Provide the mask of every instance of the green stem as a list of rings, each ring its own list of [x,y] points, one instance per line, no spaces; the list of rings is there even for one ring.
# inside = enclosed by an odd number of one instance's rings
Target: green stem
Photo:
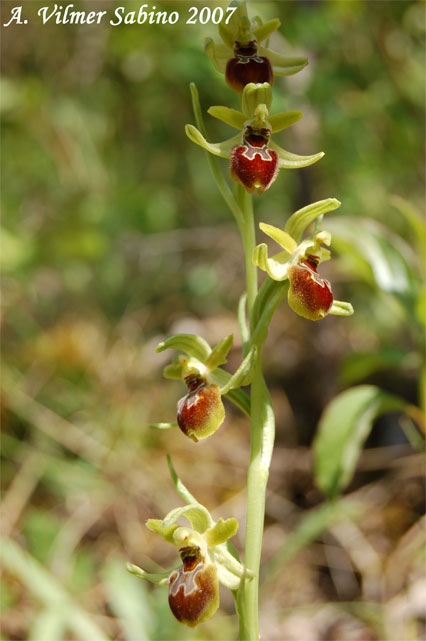
[[[258,620],[258,588],[264,521],[265,497],[274,440],[275,427],[274,414],[270,396],[263,377],[260,351],[258,358],[251,390],[251,439],[250,460],[248,474],[245,552],[245,564],[256,576],[250,581],[246,581],[241,595],[243,616],[244,620],[240,630],[240,639],[246,641],[258,641],[259,637]]]
[[[270,396],[263,377],[261,356],[263,341],[258,341],[259,350],[251,390],[251,444],[248,474],[245,555],[245,564],[255,575],[253,579],[243,582],[239,591],[237,612],[240,620],[240,639],[246,641],[259,641],[258,614],[258,596],[259,574],[262,545],[266,488],[274,439],[274,416]],[[241,185],[236,186],[236,199],[244,215],[243,224],[241,228],[245,258],[248,314],[252,316],[258,289],[257,270],[252,261],[253,252],[255,247],[255,233],[252,198]]]
[[[244,249],[246,274],[246,279],[247,301],[249,317],[252,311],[258,290],[257,268],[253,263],[253,255],[256,242],[252,197],[241,184],[236,184],[236,199],[243,214],[243,219],[241,227],[241,231]]]

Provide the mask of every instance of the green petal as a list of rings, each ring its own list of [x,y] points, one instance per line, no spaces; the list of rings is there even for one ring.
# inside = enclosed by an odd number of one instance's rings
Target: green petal
[[[225,543],[228,539],[232,537],[237,533],[239,526],[238,520],[234,518],[230,518],[225,520],[220,519],[215,526],[206,531],[206,537],[207,543],[209,547],[214,547],[220,544]]]
[[[212,116],[239,130],[242,130],[246,121],[246,116],[242,113],[234,109],[223,106],[213,106],[208,109],[208,113]]]
[[[348,302],[334,300],[331,308],[328,313],[331,314],[341,316],[351,316],[354,312],[353,306]]]
[[[266,82],[264,83],[250,83],[245,86],[242,95],[241,105],[242,107],[242,111],[248,118],[253,118],[257,107],[262,104],[266,105],[266,106],[269,111],[272,101],[272,86]]]
[[[131,563],[127,563],[126,566],[128,571],[132,574],[156,584],[164,585],[168,583],[168,578],[170,574],[173,570],[161,572],[162,573],[150,573],[146,572],[138,566]]]
[[[266,39],[275,31],[280,27],[281,23],[279,19],[275,18],[270,20],[256,28],[252,30],[252,32],[258,42],[260,42]]]
[[[155,350],[157,353],[169,349],[174,349],[179,350],[194,358],[195,358],[203,362],[208,358],[212,350],[206,341],[197,335],[189,334],[178,334],[170,337],[160,343]]]
[[[168,379],[181,380],[184,378],[184,371],[183,364],[175,360],[173,363],[166,366],[163,370],[163,376]]]
[[[287,271],[288,263],[281,263],[274,259],[268,257],[268,249],[266,245],[262,243],[255,248],[253,259],[253,263],[261,269],[267,272],[271,279],[278,281],[284,281],[287,277]]]
[[[231,376],[225,385],[220,388],[221,394],[227,394],[229,391],[251,383],[256,357],[257,350],[254,345],[250,350],[246,357],[245,357],[237,371]]]
[[[311,204],[295,212],[288,220],[285,226],[285,230],[299,243],[307,227],[317,218],[327,212],[337,209],[341,204],[336,198],[328,198]]]
[[[260,222],[259,226],[262,231],[271,238],[284,249],[291,254],[297,249],[297,242],[287,232],[280,229],[274,226]]]
[[[290,169],[295,168],[300,168],[308,166],[318,161],[324,156],[324,152],[320,152],[316,154],[308,156],[302,156],[294,154],[283,149],[276,144],[270,140],[269,147],[277,152],[279,159],[279,168],[286,168]]]
[[[233,344],[233,333],[225,338],[214,348],[206,361],[205,365],[208,369],[213,370],[219,366],[227,362],[227,356]]]
[[[241,143],[241,133],[221,143],[209,143],[202,135],[197,128],[189,124],[185,128],[186,134],[191,141],[199,145],[212,154],[218,156],[225,158],[230,158],[231,152],[233,148]]]
[[[258,54],[268,58],[276,75],[292,75],[300,71],[308,64],[308,60],[303,57],[287,57],[262,46],[258,46]]]
[[[283,130],[298,121],[302,118],[302,113],[299,111],[289,111],[282,113],[276,114],[272,116],[269,116],[269,122],[272,128],[272,132],[275,133]]]
[[[145,524],[148,529],[157,534],[160,534],[168,543],[173,543],[173,535],[175,531],[179,526],[175,523],[166,525],[159,519],[148,519]]]

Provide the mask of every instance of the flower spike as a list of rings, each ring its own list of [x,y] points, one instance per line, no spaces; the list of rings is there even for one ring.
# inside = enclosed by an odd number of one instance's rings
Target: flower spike
[[[330,258],[330,253],[327,248],[331,242],[331,235],[326,231],[322,231],[302,241],[303,233],[310,223],[326,212],[337,208],[341,204],[335,199],[329,199],[312,204],[300,210],[291,216],[284,230],[260,222],[260,229],[281,246],[284,250],[272,257],[268,257],[268,247],[263,243],[256,247],[253,258],[254,264],[267,272],[271,279],[278,281],[289,280],[288,302],[290,307],[299,315],[313,321],[320,320],[328,314],[349,315],[353,313],[352,304],[334,300],[330,283],[318,274],[317,268],[320,263]]]
[[[219,25],[219,34],[224,44],[216,43],[209,37],[205,43],[205,51],[218,71],[225,74],[226,81],[229,87],[239,93],[243,92],[245,86],[250,83],[265,83],[273,84],[275,75],[292,75],[303,69],[307,63],[306,58],[299,57],[295,58],[282,56],[261,44],[276,30],[280,27],[281,22],[277,19],[270,20],[263,25],[258,17],[251,22],[247,14],[246,3],[238,3],[238,5],[227,25],[223,20]]]

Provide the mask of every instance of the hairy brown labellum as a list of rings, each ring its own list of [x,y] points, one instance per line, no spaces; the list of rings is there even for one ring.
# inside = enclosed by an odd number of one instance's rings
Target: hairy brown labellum
[[[268,59],[257,55],[257,44],[255,40],[247,43],[243,43],[235,42],[234,51],[234,58],[230,59],[227,63],[225,74],[227,86],[241,94],[246,85],[250,83],[263,83],[267,82],[272,85],[274,80],[274,74],[270,63]]]
[[[169,578],[169,604],[172,612],[179,622],[189,626],[193,627],[213,616],[219,606],[219,587],[216,567],[213,563],[202,558],[199,548],[195,547],[181,548],[180,553],[183,563],[183,567],[173,572]]]
[[[321,278],[317,271],[318,259],[313,256],[309,256],[298,264],[289,267],[288,272],[290,285],[288,295],[288,302],[290,307],[299,315],[310,320],[316,321],[325,317],[329,311],[333,303],[333,296],[330,283],[326,280]]]
[[[230,173],[232,178],[243,185],[248,192],[252,193],[257,188],[260,195],[269,188],[276,178],[279,169],[278,160],[278,156],[276,152],[268,148],[268,143],[270,136],[270,131],[266,129],[257,130],[251,127],[247,127],[244,134],[242,145],[233,148],[231,155],[231,164]]]
[[[214,384],[206,384],[201,378],[192,378],[187,381],[189,393],[178,402],[177,411],[177,421],[180,428],[186,435],[196,442],[201,439],[206,438],[215,432],[221,425],[225,417],[225,410],[221,398],[220,390],[218,386]]]

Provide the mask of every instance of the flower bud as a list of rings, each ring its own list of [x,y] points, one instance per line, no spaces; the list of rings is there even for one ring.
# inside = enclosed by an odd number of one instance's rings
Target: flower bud
[[[272,85],[274,78],[273,70],[269,61],[266,57],[261,57],[257,55],[257,42],[254,40],[246,43],[234,42],[234,57],[227,62],[225,74],[227,84],[232,89],[239,93],[241,93],[246,85],[250,83],[262,83],[266,82]]]
[[[207,558],[203,558],[199,547],[182,547],[179,552],[183,563],[183,567],[173,572],[169,578],[169,604],[172,612],[178,621],[188,626],[193,627],[213,616],[219,605],[219,588],[216,565]]]
[[[276,178],[279,169],[278,156],[275,151],[268,149],[268,143],[270,136],[270,132],[267,128],[258,129],[248,126],[245,130],[242,145],[233,148],[231,155],[231,166],[230,170],[231,178],[242,184],[249,193],[252,193],[257,187],[259,195],[269,188]]]
[[[186,396],[181,399],[178,403],[177,410],[177,421],[180,428],[184,433],[196,442],[200,439],[204,439],[214,433],[220,426],[224,420],[225,416],[225,410],[221,398],[220,390],[217,384],[206,384],[205,381],[198,377],[188,377],[186,380],[189,390]]]
[[[288,295],[288,302],[290,307],[299,315],[310,320],[316,321],[325,317],[329,311],[333,303],[333,296],[329,281],[321,278],[317,272],[318,258],[314,256],[308,256],[298,264],[288,267],[288,275],[290,283]]]

